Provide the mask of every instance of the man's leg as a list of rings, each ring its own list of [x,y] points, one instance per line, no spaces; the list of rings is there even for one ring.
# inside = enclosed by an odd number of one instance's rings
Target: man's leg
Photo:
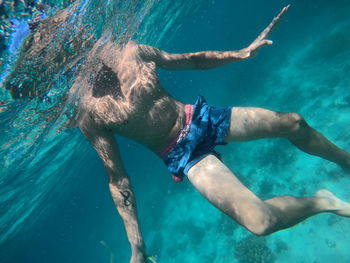
[[[307,218],[318,213],[325,212],[332,212],[344,216],[350,217],[350,204],[342,201],[326,190],[322,190],[312,197],[304,197],[282,196],[263,201],[242,184],[235,176],[222,162],[212,155],[208,155],[188,170],[188,178],[194,186],[208,201],[256,235],[266,235],[282,229],[290,227]]]
[[[261,108],[245,107],[235,107],[232,109],[230,129],[225,139],[226,142],[237,141],[244,141],[264,138],[279,137],[283,137],[288,139],[297,147],[307,153],[321,157],[338,164],[346,169],[350,169],[350,154],[341,149],[332,143],[321,134],[307,124],[305,120],[299,115],[295,113],[280,113]]]

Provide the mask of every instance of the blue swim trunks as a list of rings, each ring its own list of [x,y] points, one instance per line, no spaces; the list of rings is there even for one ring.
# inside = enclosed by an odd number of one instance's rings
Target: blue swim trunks
[[[172,173],[174,180],[178,182],[182,180],[192,166],[208,155],[213,154],[220,158],[220,154],[215,151],[214,149],[216,145],[225,145],[224,139],[228,132],[231,116],[231,107],[217,107],[209,106],[203,97],[199,96],[195,104],[185,106],[191,106],[193,110],[188,115],[186,107],[186,116],[190,115],[190,119],[188,127],[185,126],[182,130],[176,143],[166,154],[160,154],[170,173]]]

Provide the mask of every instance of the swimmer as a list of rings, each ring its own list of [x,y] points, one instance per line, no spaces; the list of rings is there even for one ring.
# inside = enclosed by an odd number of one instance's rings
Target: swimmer
[[[200,70],[214,68],[254,57],[262,47],[273,44],[268,36],[288,10],[289,5],[283,9],[251,44],[241,50],[220,52],[216,51],[208,51],[180,54],[172,54],[147,45],[140,45],[130,42],[121,47],[113,43],[98,39],[87,56],[86,64],[70,90],[70,94],[78,94],[80,102],[75,119],[70,123],[71,128],[77,125],[101,158],[109,178],[109,188],[116,207],[123,221],[131,248],[131,263],[144,263],[147,259],[146,248],[141,232],[137,215],[136,202],[130,179],[122,163],[115,134],[129,138],[138,142],[148,148],[162,158],[176,182],[187,178],[206,199],[249,231],[258,236],[264,236],[292,226],[316,214],[327,212],[350,218],[350,204],[339,199],[328,190],[320,190],[312,197],[279,196],[266,200],[262,200],[240,182],[233,172],[229,170],[221,160],[219,154],[214,150],[215,146],[237,141],[248,141],[257,139],[278,137],[287,139],[304,152],[321,157],[348,169],[350,165],[350,154],[339,148],[310,126],[303,117],[296,113],[280,113],[261,108],[245,107],[210,107],[203,97],[199,97],[194,105],[185,105],[168,94],[160,84],[156,72],[157,68],[172,70]],[[12,85],[12,89],[12,94],[18,94]]]
[[[109,185],[113,199],[124,222],[128,238],[132,248],[132,263],[142,263],[145,259],[145,246],[138,223],[135,198],[128,175],[123,166],[117,144],[113,134],[118,134],[134,140],[146,146],[163,159],[174,179],[177,183],[186,176],[196,189],[211,203],[251,232],[261,237],[292,226],[313,215],[324,212],[330,212],[342,216],[350,217],[350,204],[340,200],[327,190],[321,190],[311,197],[278,196],[267,200],[262,200],[240,182],[236,176],[221,161],[218,153],[213,150],[215,146],[237,141],[246,141],[264,138],[282,137],[287,139],[300,149],[310,154],[315,155],[336,163],[343,167],[350,167],[350,154],[340,149],[309,125],[298,113],[278,113],[267,109],[247,107],[213,107],[208,105],[203,97],[199,97],[194,105],[185,105],[171,97],[160,85],[156,73],[157,68],[177,70],[209,69],[255,57],[260,48],[273,43],[267,37],[289,8],[285,7],[264,31],[247,47],[237,51],[216,52],[210,51],[182,54],[171,54],[150,46],[128,44],[121,50],[108,43],[98,55],[102,65],[91,89],[92,91],[81,105],[79,121],[79,128],[96,150],[103,162],[109,176]],[[83,80],[78,84],[84,87],[88,84]],[[114,55],[118,60],[110,59]]]

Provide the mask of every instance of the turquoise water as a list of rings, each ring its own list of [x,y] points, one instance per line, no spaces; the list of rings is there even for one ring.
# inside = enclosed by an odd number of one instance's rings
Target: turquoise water
[[[291,2],[292,8],[271,36],[275,44],[262,50],[258,57],[248,61],[208,71],[159,71],[161,82],[175,97],[187,103],[193,103],[198,94],[205,96],[210,104],[221,105],[259,106],[279,111],[295,111],[303,115],[309,123],[345,149],[350,149],[349,113],[350,105],[350,50],[350,23],[348,17],[350,5],[347,1],[278,1],[194,1],[108,1],[86,0],[78,3],[71,11],[70,22],[54,34],[47,50],[54,53],[58,43],[67,43],[67,50],[79,32],[91,32],[97,39],[101,36],[122,42],[131,38],[139,42],[156,46],[170,52],[185,52],[201,50],[221,50],[240,49],[252,41],[282,7]],[[115,253],[118,262],[128,262],[130,252],[121,221],[110,198],[104,168],[94,151],[77,130],[59,130],[71,109],[63,103],[63,96],[74,79],[74,74],[64,74],[73,59],[83,58],[86,50],[82,47],[55,69],[48,62],[42,61],[25,65],[21,73],[12,77],[20,83],[26,75],[39,76],[47,71],[41,85],[53,84],[47,99],[12,101],[4,90],[0,89],[1,112],[0,165],[0,254],[2,262],[109,262],[109,251],[99,243],[104,240]],[[162,162],[146,149],[126,139],[118,138],[126,167],[132,180],[138,203],[140,222],[148,251],[158,255],[159,262],[319,262],[349,262],[349,220],[325,214],[310,219],[291,229],[258,239],[220,213],[195,191],[188,181],[178,184],[173,183]],[[220,148],[224,161],[242,181],[262,198],[285,194],[310,195],[320,188],[330,189],[346,200],[350,200],[348,175],[333,164],[302,153],[283,140],[276,139],[233,144]],[[18,53],[2,52],[2,77],[13,68]],[[16,32],[26,33],[25,18]],[[16,48],[13,34],[8,47]],[[48,10],[48,15],[58,10],[59,6]]]

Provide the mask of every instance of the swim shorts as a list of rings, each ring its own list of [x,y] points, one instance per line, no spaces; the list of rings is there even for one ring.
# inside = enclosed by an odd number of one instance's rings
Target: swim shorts
[[[219,158],[220,158],[220,154],[214,150],[216,145],[226,145],[224,139],[228,132],[231,116],[231,107],[214,107],[207,104],[205,99],[200,95],[194,105],[185,105],[186,119],[184,126],[175,140],[168,145],[160,154],[170,173],[173,173],[173,179],[177,182],[182,181],[190,168],[209,154],[213,154]]]

